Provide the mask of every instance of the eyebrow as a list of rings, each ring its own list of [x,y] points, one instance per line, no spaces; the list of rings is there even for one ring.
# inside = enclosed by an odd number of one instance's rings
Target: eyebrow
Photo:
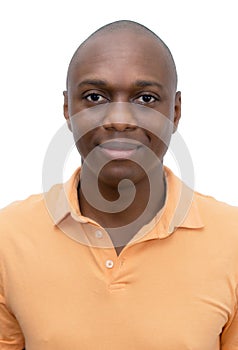
[[[159,89],[163,89],[164,88],[162,84],[161,84],[156,81],[139,80],[138,80],[135,83],[136,86],[142,87],[155,86],[161,88]]]
[[[104,87],[108,85],[108,82],[104,80],[98,79],[87,79],[80,82],[77,87],[79,88],[85,85],[100,86]],[[163,86],[163,85],[156,81],[141,80],[137,80],[135,83],[136,86],[140,87],[144,87],[155,86],[161,89],[165,88]]]
[[[101,86],[106,86],[107,84],[107,82],[103,80],[97,79],[87,79],[82,81],[78,84],[78,86],[76,87],[80,88],[82,86],[86,85]]]

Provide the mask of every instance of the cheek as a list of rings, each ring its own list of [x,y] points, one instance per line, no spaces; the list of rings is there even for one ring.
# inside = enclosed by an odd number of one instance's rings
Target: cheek
[[[89,118],[81,118],[84,116],[79,114],[71,118],[71,123],[73,136],[75,144],[82,158],[85,158],[88,154],[93,148],[94,144],[93,140],[95,139],[95,133],[97,129],[97,127],[95,130],[94,124],[93,126]]]
[[[79,139],[78,138],[74,136],[75,143],[78,151],[82,158],[83,160],[86,157],[91,150],[92,149],[91,142],[91,137],[89,135],[85,135]]]
[[[168,145],[165,144],[165,142],[158,138],[154,136],[152,136],[151,139],[151,147],[152,151],[156,154],[159,159],[162,160],[168,148]]]
[[[101,122],[101,115],[100,110],[98,113],[98,109],[92,107],[92,108],[85,109],[75,114],[70,118],[71,128],[73,135],[75,143],[81,155],[87,155],[90,150],[97,144],[95,140],[97,139],[100,128]]]

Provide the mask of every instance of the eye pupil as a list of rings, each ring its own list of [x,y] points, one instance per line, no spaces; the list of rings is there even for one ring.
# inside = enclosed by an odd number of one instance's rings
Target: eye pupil
[[[144,95],[143,97],[143,101],[146,102],[150,102],[151,98],[152,97],[148,95]]]
[[[96,102],[97,101],[99,100],[99,95],[94,93],[92,94],[91,95],[91,100]]]

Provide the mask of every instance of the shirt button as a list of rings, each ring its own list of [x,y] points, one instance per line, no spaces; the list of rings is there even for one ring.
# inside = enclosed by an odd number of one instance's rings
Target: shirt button
[[[98,229],[95,233],[96,238],[102,238],[103,237],[103,233],[99,230]]]
[[[114,266],[114,262],[111,260],[107,260],[106,263],[106,267],[110,269]]]

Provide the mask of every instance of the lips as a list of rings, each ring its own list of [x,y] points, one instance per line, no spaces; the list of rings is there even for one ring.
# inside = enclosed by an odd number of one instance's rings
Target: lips
[[[100,149],[103,153],[111,158],[118,159],[127,159],[134,155],[142,146],[142,144],[136,141],[132,140],[127,141],[129,140],[124,141],[120,140],[111,140],[103,143],[99,145]]]

